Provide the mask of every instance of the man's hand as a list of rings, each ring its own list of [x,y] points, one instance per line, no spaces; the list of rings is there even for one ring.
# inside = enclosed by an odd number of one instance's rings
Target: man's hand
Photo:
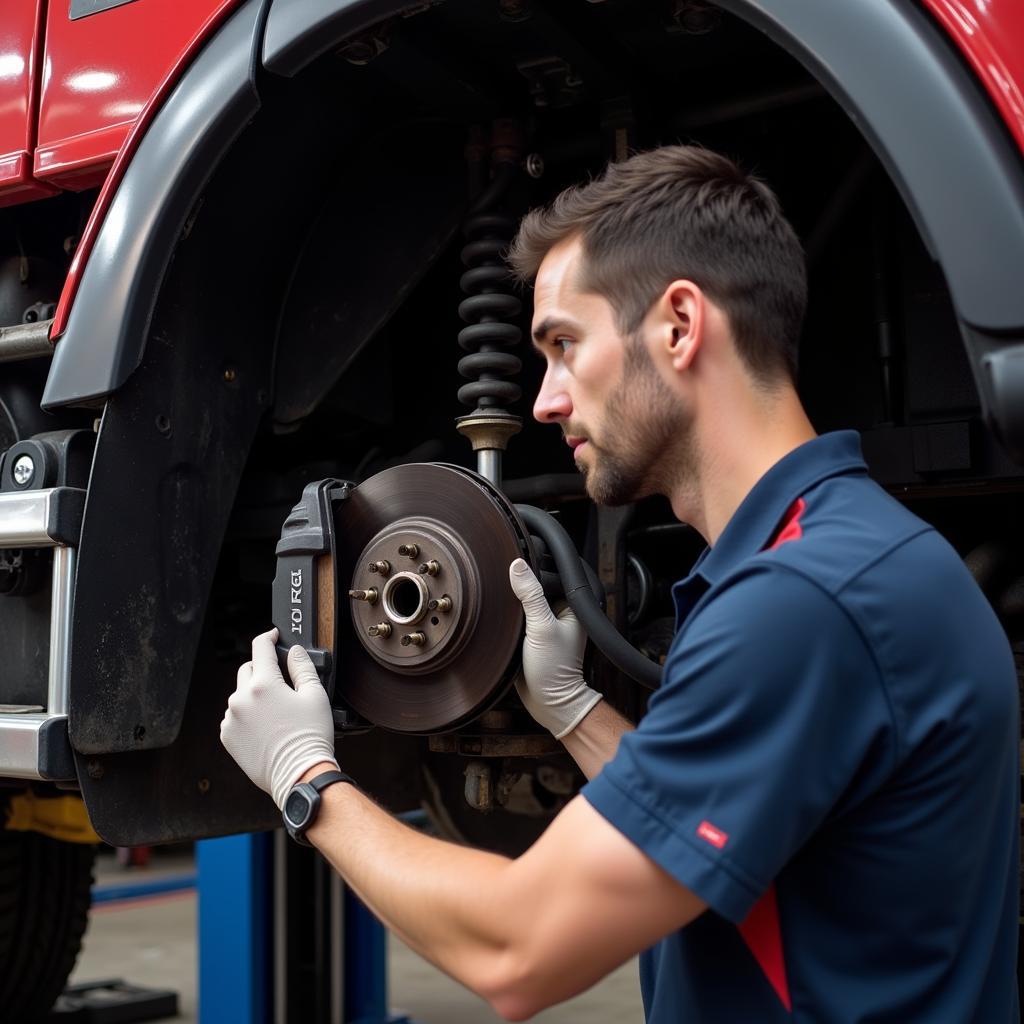
[[[555,616],[548,604],[541,585],[524,560],[518,558],[510,565],[510,578],[512,589],[523,605],[526,622],[526,634],[523,647],[523,674],[516,682],[517,690],[525,706],[537,722],[552,732],[556,739],[561,739],[573,730],[601,699],[602,695],[588,686],[582,675],[582,664],[587,637],[570,608],[566,607]]]
[[[220,730],[221,742],[250,779],[273,797],[278,807],[282,807],[289,791],[307,769],[322,761],[335,764],[333,718],[328,696],[307,653],[302,647],[292,646],[288,656],[288,672],[294,682],[294,688],[286,681],[279,668],[275,646],[279,632],[274,629],[256,637],[252,645],[252,661],[242,665],[238,671],[236,692],[231,696]]]

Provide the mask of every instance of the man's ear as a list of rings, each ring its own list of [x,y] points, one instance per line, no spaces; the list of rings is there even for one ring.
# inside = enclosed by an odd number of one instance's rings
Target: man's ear
[[[705,314],[704,296],[699,286],[688,280],[680,279],[673,282],[666,288],[656,306],[657,324],[656,335],[675,372],[683,372],[690,369],[703,341]]]

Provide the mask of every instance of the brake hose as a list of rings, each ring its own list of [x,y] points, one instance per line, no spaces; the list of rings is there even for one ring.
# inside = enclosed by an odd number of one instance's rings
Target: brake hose
[[[562,581],[565,597],[588,636],[602,653],[615,667],[647,689],[654,690],[660,686],[661,668],[632,646],[615,628],[602,611],[585,573],[582,561],[568,533],[551,515],[533,506],[520,504],[514,507],[530,531],[540,536],[548,547]]]

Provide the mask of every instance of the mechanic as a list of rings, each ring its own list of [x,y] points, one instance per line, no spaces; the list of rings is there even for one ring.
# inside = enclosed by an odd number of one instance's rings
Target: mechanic
[[[561,740],[590,781],[525,854],[514,860],[425,837],[393,819],[346,778],[325,788],[308,836],[352,888],[400,939],[516,1021],[580,992],[638,952],[647,1021],[1016,1022],[1019,735],[1017,680],[1008,641],[986,601],[950,545],[869,479],[855,432],[816,436],[795,391],[796,351],[805,303],[805,270],[800,244],[769,187],[711,151],[675,145],[632,157],[525,218],[510,257],[518,275],[535,281],[534,343],[547,365],[534,416],[562,429],[593,500],[615,505],[660,493],[711,545],[673,592],[679,628],[648,711],[635,731],[582,677],[584,635],[569,610],[554,616],[525,562],[512,563],[509,578],[527,616],[520,695],[533,716]],[[287,664],[294,690],[278,671],[273,630],[256,638],[222,725],[222,741],[251,779],[283,806],[292,785],[337,769],[329,701],[305,652],[293,647]]]

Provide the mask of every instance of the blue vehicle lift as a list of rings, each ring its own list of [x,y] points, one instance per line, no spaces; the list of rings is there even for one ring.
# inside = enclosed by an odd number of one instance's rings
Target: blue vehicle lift
[[[387,1004],[386,930],[344,885],[317,851],[297,845],[281,830],[273,833],[248,834],[197,843],[199,978],[198,990],[199,1020],[204,1024],[410,1024],[408,1017],[390,1014]]]

